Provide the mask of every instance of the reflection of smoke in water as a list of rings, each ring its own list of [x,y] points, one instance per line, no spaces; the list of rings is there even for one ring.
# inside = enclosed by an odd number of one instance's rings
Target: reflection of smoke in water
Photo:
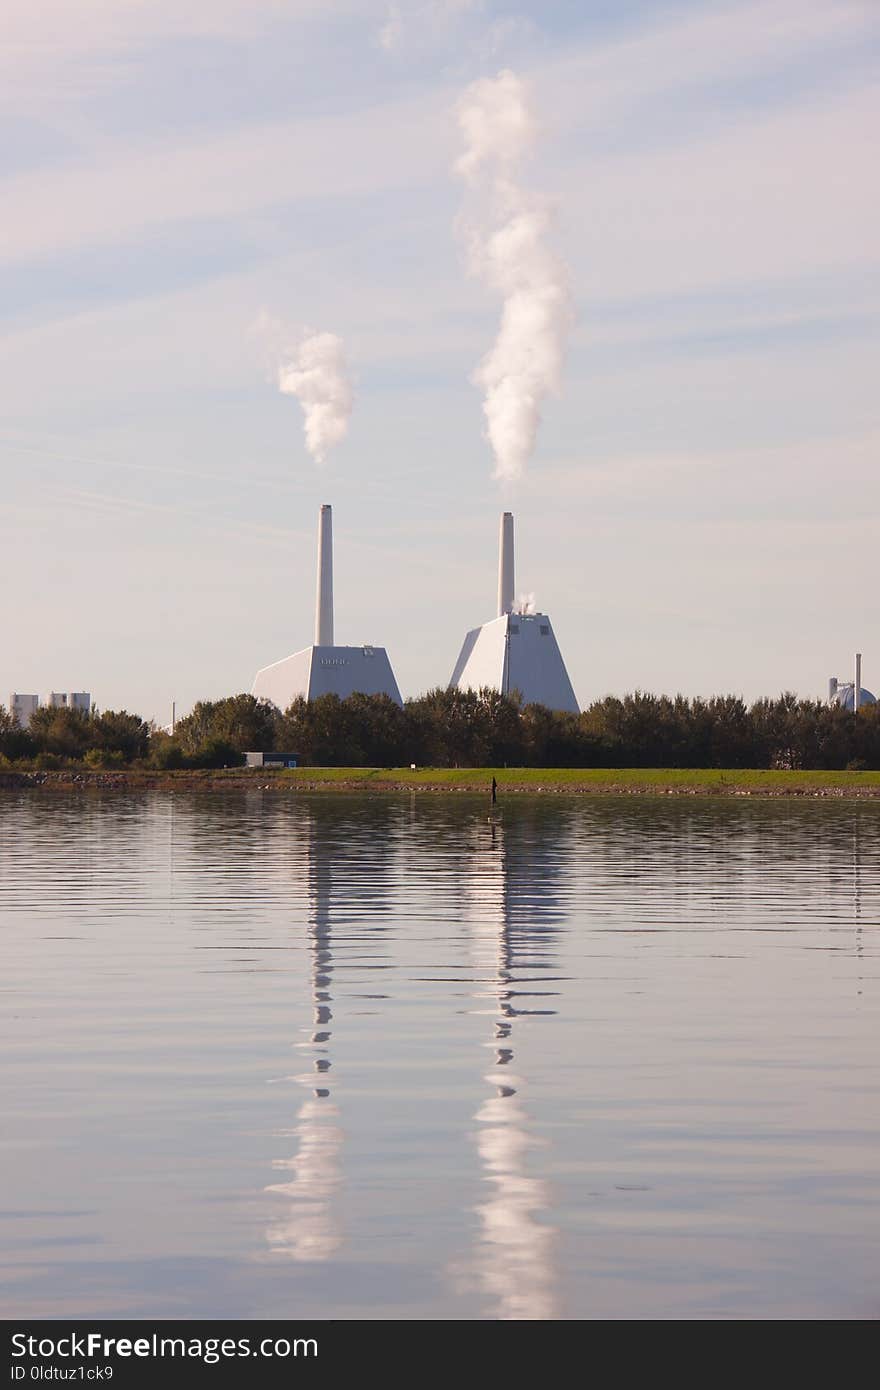
[[[495,1051],[495,1069],[484,1077],[495,1093],[483,1102],[474,1117],[480,1126],[474,1138],[489,1194],[475,1209],[480,1221],[480,1237],[469,1268],[494,1304],[496,1317],[506,1320],[548,1320],[558,1317],[555,1289],[556,1277],[552,1262],[556,1229],[538,1219],[550,1201],[547,1182],[526,1173],[527,1152],[539,1142],[528,1133],[529,1116],[519,1097],[520,1078],[505,1070],[513,1060],[513,1025],[517,1014],[512,1004],[513,960],[509,915],[510,887],[502,824],[476,827],[475,843],[468,846],[469,857],[477,870],[465,883],[475,977],[480,983],[478,997],[491,997],[497,1006],[490,1046]]]
[[[492,1190],[489,1200],[476,1208],[482,1223],[484,1248],[478,1257],[478,1272],[486,1291],[498,1302],[497,1317],[504,1319],[553,1319],[556,1315],[551,1259],[555,1230],[536,1219],[549,1200],[545,1181],[525,1175],[524,1168],[527,1150],[536,1142],[527,1133],[528,1116],[515,1094],[502,1087],[496,1096],[486,1101],[474,1117],[485,1126],[477,1135],[477,1149]],[[486,1079],[494,1083],[498,1079],[490,1074]]]
[[[287,1215],[268,1228],[267,1237],[272,1253],[294,1261],[319,1261],[327,1259],[341,1244],[342,1238],[334,1210],[334,1198],[340,1183],[339,1155],[343,1134],[337,1123],[338,1111],[326,1095],[308,1097],[298,1112],[298,1124],[291,1133],[299,1136],[299,1148],[294,1157],[272,1161],[273,1170],[292,1170],[294,1176],[290,1181],[271,1185],[264,1191],[283,1196],[291,1202],[291,1209]],[[312,1084],[313,1077],[299,1078],[306,1084]]]

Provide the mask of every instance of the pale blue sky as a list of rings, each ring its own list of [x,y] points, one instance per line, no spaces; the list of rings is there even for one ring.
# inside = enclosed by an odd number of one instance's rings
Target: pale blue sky
[[[316,507],[335,504],[337,640],[386,644],[405,694],[447,681],[465,629],[493,615],[498,511],[517,514],[518,585],[551,614],[580,701],[629,690],[819,694],[861,646],[866,685],[880,687],[878,600],[880,235],[876,170],[880,12],[874,0],[750,0],[746,3],[378,3],[307,0],[39,0],[9,0],[0,55],[0,456],[2,463],[0,691],[89,688],[98,702],[165,718],[168,705],[248,688],[257,668],[311,641]],[[570,264],[578,315],[561,399],[549,401],[528,475],[513,488],[493,483],[478,390],[468,378],[496,335],[498,304],[466,271],[453,227],[461,206],[455,103],[466,84],[506,66],[530,79],[544,135],[527,180],[557,203],[557,246]],[[358,388],[349,436],[320,470],[305,453],[299,404],[272,386],[248,329],[261,310],[344,338]]]

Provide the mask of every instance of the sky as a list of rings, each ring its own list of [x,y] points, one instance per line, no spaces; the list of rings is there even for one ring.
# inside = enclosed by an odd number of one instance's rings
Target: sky
[[[495,615],[498,512],[516,513],[518,587],[550,615],[580,703],[628,691],[821,695],[862,650],[864,684],[879,694],[880,195],[876,173],[880,12],[875,0],[483,0],[76,0],[6,0],[0,61],[0,692],[87,689],[101,708],[127,708],[164,722],[196,701],[249,689],[257,669],[312,641],[317,507],[334,504],[336,642],[385,645],[405,696],[448,682],[465,631]],[[498,333],[500,299],[467,261],[458,108],[468,87],[509,69],[527,85],[540,133],[520,179],[550,212],[552,252],[567,269],[574,311],[559,392],[543,401],[535,448],[519,480],[495,479],[479,387],[473,378]],[[342,339],[355,393],[347,434],[319,465],[307,450],[299,401],[279,391],[253,328],[262,317]]]

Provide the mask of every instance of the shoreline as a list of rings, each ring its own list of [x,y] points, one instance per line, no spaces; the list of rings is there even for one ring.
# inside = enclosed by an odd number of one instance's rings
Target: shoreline
[[[0,770],[0,790],[95,791],[220,791],[253,790],[282,793],[360,792],[379,795],[406,792],[487,795],[494,775],[500,794],[563,795],[625,795],[880,799],[880,771],[797,771],[712,769],[451,769],[302,768],[293,770],[239,768],[160,771],[145,769],[91,770]]]

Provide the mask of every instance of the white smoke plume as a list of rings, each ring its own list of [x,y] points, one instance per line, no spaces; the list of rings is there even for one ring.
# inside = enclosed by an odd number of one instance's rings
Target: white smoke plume
[[[300,344],[294,357],[281,363],[278,369],[278,385],[283,393],[297,396],[303,408],[306,448],[318,464],[323,464],[329,451],[346,437],[353,404],[353,389],[347,366],[342,339],[332,332],[308,333]]]
[[[495,477],[508,482],[521,476],[533,451],[545,396],[559,392],[566,341],[574,318],[567,268],[547,244],[552,217],[546,202],[520,185],[519,168],[536,139],[537,127],[524,81],[507,69],[493,79],[482,79],[469,86],[456,110],[465,150],[454,167],[473,189],[488,198],[488,211],[481,223],[467,227],[471,267],[502,299],[501,322],[495,343],[472,377],[483,388],[487,436],[495,458]]]
[[[306,448],[318,464],[323,464],[330,450],[345,438],[353,406],[354,393],[342,339],[334,334],[306,329],[295,342],[295,336],[281,321],[263,310],[250,327],[249,335],[257,344],[269,378],[275,381],[282,393],[297,396],[303,408]]]

